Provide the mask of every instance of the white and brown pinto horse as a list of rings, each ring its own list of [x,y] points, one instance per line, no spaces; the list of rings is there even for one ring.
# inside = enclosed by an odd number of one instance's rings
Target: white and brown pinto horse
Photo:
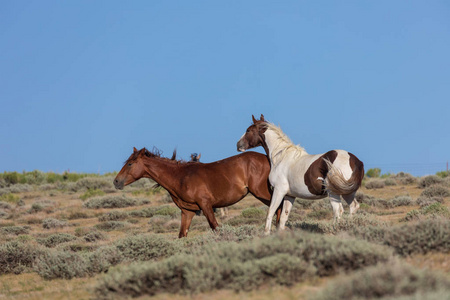
[[[252,115],[253,123],[237,143],[237,150],[243,152],[248,149],[260,146],[264,148],[271,164],[271,170],[269,176],[269,180],[274,189],[266,221],[265,233],[269,234],[274,213],[284,198],[283,209],[278,229],[283,230],[296,196],[305,199],[316,199],[325,198],[328,194],[334,213],[334,219],[338,220],[343,212],[341,197],[350,205],[350,216],[358,209],[359,205],[354,198],[364,176],[364,165],[355,155],[343,150],[331,150],[326,153],[313,155],[307,153],[304,148],[293,144],[291,140],[275,125],[265,121],[263,114],[258,121]]]

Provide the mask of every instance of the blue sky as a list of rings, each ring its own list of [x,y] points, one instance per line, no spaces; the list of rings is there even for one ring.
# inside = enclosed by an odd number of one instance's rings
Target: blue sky
[[[112,1],[18,1],[2,0],[0,8],[0,171],[50,171],[101,172],[118,171],[134,147],[158,147],[168,157],[176,147],[180,158],[188,159],[191,152],[202,152],[202,162],[216,161],[237,154],[236,143],[251,122],[251,115],[265,114],[266,119],[280,126],[291,139],[312,154],[322,153],[332,149],[345,149],[357,155],[368,168],[379,167],[385,172],[407,171],[417,176],[444,170],[450,155],[449,115],[450,110],[450,5],[448,1]]]

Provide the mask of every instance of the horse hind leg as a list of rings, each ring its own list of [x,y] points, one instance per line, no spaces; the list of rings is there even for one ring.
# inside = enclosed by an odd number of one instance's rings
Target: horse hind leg
[[[343,208],[341,200],[340,195],[338,195],[330,193],[329,195],[330,201],[330,203],[332,207],[334,215],[334,222],[338,221],[341,217],[343,213]]]
[[[355,198],[356,192],[353,193],[348,195],[344,195],[342,196],[343,198],[349,206],[350,208],[350,216],[352,216],[358,210],[360,206],[358,202],[357,202]]]

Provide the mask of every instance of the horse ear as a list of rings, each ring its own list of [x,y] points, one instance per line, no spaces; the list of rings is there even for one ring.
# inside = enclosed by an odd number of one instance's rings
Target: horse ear
[[[260,119],[260,121],[265,121],[264,116],[265,115],[261,114]]]
[[[133,149],[134,153],[138,152],[138,151],[134,146]]]
[[[252,114],[252,119],[253,123],[257,123],[255,122],[257,121],[253,115]]]
[[[197,156],[197,160],[200,160],[201,156],[201,153]]]

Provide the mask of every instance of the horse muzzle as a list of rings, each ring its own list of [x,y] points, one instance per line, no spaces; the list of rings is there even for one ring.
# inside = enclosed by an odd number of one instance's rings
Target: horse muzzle
[[[118,179],[115,179],[113,182],[114,185],[116,189],[123,190],[124,186],[124,181],[121,180],[120,182]]]
[[[248,146],[247,148],[241,140],[237,142],[237,151],[241,152],[245,152],[248,148]]]

